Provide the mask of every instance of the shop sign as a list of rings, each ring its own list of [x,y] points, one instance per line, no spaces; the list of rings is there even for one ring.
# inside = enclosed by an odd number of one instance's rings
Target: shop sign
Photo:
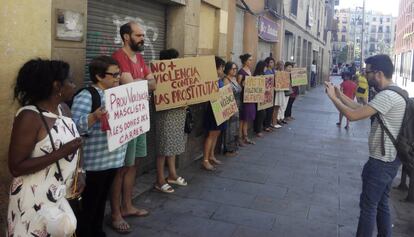
[[[261,39],[265,41],[272,42],[278,42],[278,36],[279,24],[271,20],[264,17],[260,17],[259,20],[259,32],[258,34]]]

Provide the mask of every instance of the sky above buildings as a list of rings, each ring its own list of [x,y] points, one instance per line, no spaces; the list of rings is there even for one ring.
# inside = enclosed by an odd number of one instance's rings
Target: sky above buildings
[[[397,15],[398,17],[398,10],[399,0],[366,0],[366,10],[369,11],[369,10],[376,11],[386,14],[391,14],[396,17]],[[340,0],[339,9],[346,8],[354,8],[360,6],[361,8],[363,4],[363,0]]]

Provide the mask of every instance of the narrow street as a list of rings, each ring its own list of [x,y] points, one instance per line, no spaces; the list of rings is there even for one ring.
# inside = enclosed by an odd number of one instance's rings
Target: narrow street
[[[337,128],[338,113],[326,96],[321,85],[299,98],[294,104],[293,115],[296,120],[263,138],[255,139],[256,145],[242,148],[236,158],[219,157],[225,162],[214,172],[207,172],[200,169],[199,161],[179,172],[189,183],[189,187],[175,187],[175,194],[165,194],[150,190],[138,196],[135,200],[136,206],[148,208],[151,212],[150,216],[142,218],[127,218],[134,231],[129,236],[175,236],[202,237],[229,236],[240,237],[247,236],[262,237],[266,236],[307,237],[348,237],[355,236],[359,213],[358,203],[361,186],[360,176],[363,164],[368,158],[367,138],[369,129],[369,121],[355,122],[351,123],[349,132],[343,128]],[[397,190],[392,190],[394,237],[408,237],[414,235],[414,205],[399,201],[407,194]],[[139,181],[149,185],[154,181],[144,177]],[[108,236],[121,236],[107,228]],[[335,77],[334,82],[338,83],[339,79]]]

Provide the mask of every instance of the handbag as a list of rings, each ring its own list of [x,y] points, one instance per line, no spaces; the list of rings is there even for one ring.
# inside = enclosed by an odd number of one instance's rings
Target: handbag
[[[194,121],[191,109],[189,108],[187,108],[186,111],[186,116],[184,130],[185,133],[190,134],[192,132],[194,124]]]
[[[75,215],[68,201],[65,197],[66,191],[66,186],[63,184],[57,187],[55,192],[51,194],[56,201],[57,199],[56,205],[50,206],[45,206],[39,211],[39,215],[42,217],[45,224],[48,232],[53,236],[63,236],[67,237],[71,236],[75,233],[77,226],[77,220]],[[42,121],[47,131],[51,144],[53,151],[56,151],[53,138],[48,125],[41,109],[37,105],[36,108],[39,112]],[[56,161],[56,165],[58,170],[58,180],[63,182],[63,177],[60,166],[59,161]],[[74,177],[77,183],[77,176]]]
[[[357,89],[357,93],[364,94],[366,90],[365,88],[359,87]]]

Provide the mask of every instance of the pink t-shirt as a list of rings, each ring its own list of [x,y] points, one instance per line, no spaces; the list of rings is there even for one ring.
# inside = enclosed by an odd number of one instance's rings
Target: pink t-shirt
[[[353,81],[349,80],[345,80],[341,83],[341,87],[344,94],[351,99],[353,99],[355,98],[355,94],[357,86]]]
[[[120,70],[123,74],[123,72],[130,72],[134,80],[140,80],[145,79],[146,76],[151,73],[150,70],[145,63],[143,58],[141,54],[140,53],[136,53],[136,59],[137,59],[136,63],[132,61],[122,48],[120,48],[112,54],[112,56],[119,64]]]

